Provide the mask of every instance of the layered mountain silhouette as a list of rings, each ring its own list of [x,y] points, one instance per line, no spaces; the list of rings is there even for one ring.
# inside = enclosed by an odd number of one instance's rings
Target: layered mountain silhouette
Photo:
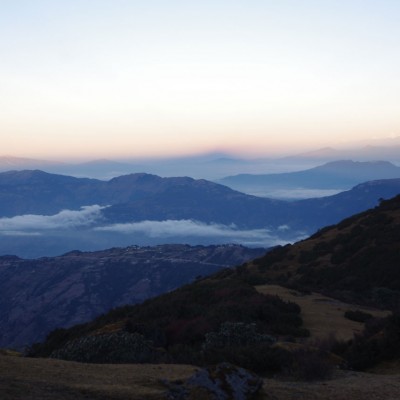
[[[141,173],[122,176],[107,181],[50,174],[40,171],[12,171],[0,174],[0,233],[3,237],[0,246],[0,253],[31,257],[60,254],[73,249],[92,250],[115,246],[158,244],[184,241],[190,244],[207,244],[233,242],[267,247],[304,237],[327,225],[333,224],[353,214],[375,206],[381,198],[387,199],[400,193],[400,179],[370,181],[356,186],[350,190],[327,197],[294,201],[285,201],[251,196],[212,182],[185,177],[167,178]],[[162,226],[156,222],[163,222]]]
[[[400,178],[400,168],[391,163],[386,161],[364,162],[356,162],[349,160],[338,161],[330,162],[320,166],[302,171],[286,173],[268,174],[241,174],[224,178],[219,181],[219,182],[237,190],[245,191],[250,188],[254,190],[265,188],[298,188],[321,189],[347,189],[357,184],[368,181],[380,179],[389,179]]]

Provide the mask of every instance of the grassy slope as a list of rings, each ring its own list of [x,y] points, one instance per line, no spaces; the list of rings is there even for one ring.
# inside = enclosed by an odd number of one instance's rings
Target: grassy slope
[[[309,290],[320,291],[347,301],[374,305],[384,308],[391,307],[396,304],[400,295],[400,254],[399,250],[400,236],[400,195],[391,200],[383,201],[380,206],[349,218],[334,226],[325,228],[308,239],[294,244],[277,248],[264,256],[251,262],[241,271],[246,274],[258,276],[266,283],[276,283]]]
[[[86,364],[46,359],[26,359],[8,356],[0,356],[0,396],[2,400],[82,400],[86,399],[101,400],[151,400],[162,399],[165,387],[160,383],[160,379],[184,379],[192,374],[196,368],[191,366],[179,365],[102,365]],[[257,400],[277,399],[284,400],[300,399],[314,400],[357,400],[374,399],[397,400],[400,396],[400,374],[382,375],[339,371],[335,378],[329,381],[309,383],[271,379],[265,379],[263,390]]]
[[[326,339],[333,335],[340,340],[348,340],[352,339],[354,334],[359,334],[363,330],[364,324],[360,322],[356,322],[343,317],[346,310],[360,310],[371,314],[376,317],[383,317],[389,315],[389,312],[366,307],[357,306],[353,304],[344,303],[338,300],[316,293],[306,294],[276,285],[261,285],[256,287],[258,291],[264,294],[276,295],[284,300],[297,303],[301,308],[301,314],[305,328],[310,331],[310,335],[309,340]]]
[[[31,400],[45,400],[49,399],[66,400],[96,399],[119,400],[150,400],[162,398],[161,397],[166,388],[160,383],[160,379],[173,379],[184,378],[191,375],[196,368],[190,366],[178,365],[105,365],[85,364],[47,359],[34,359],[5,356],[0,356],[0,399],[5,400],[14,400],[18,399]]]

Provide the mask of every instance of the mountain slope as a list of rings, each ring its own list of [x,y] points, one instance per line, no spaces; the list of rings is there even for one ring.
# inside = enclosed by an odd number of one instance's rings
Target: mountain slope
[[[171,290],[193,280],[198,276],[203,276],[261,255],[265,249],[250,249],[240,246],[229,245],[225,246],[192,247],[185,245],[165,245],[161,246],[140,248],[136,246],[125,248],[117,248],[91,253],[75,251],[58,257],[24,260],[14,256],[0,256],[0,291],[2,295],[0,299],[0,347],[9,346],[20,347],[43,339],[48,332],[57,327],[66,327],[75,324],[85,322],[114,307],[129,303],[132,304]]]
[[[389,179],[400,178],[400,168],[389,162],[384,161],[364,162],[356,162],[348,160],[341,160],[327,163],[317,167],[302,171],[287,173],[255,175],[256,174],[241,174],[224,178],[218,181],[236,190],[245,191],[250,187],[255,190],[265,188],[298,188],[321,189],[346,189],[363,182],[380,179]]]
[[[400,195],[390,200],[384,201],[377,207],[346,219],[336,225],[322,229],[308,239],[295,244],[277,248],[259,259],[255,260],[247,265],[247,271],[254,273],[268,282],[275,282],[308,290],[321,291],[346,300],[372,304],[377,306],[396,308],[400,302]]]
[[[353,214],[375,206],[380,198],[391,198],[400,192],[400,179],[373,181],[358,185],[351,190],[328,197],[295,201],[290,202],[260,198],[221,188],[207,183],[203,186],[202,181],[196,181],[189,187],[175,185],[170,187],[165,191],[143,199],[123,204],[118,204],[105,209],[101,212],[109,223],[123,223],[129,220],[136,221],[145,220],[188,219],[225,224],[233,223],[242,228],[270,228],[277,229],[282,225],[311,234],[318,229],[337,222]]]
[[[384,201],[376,208],[351,217],[334,226],[325,228],[307,240],[275,249],[263,256],[233,269],[228,269],[159,297],[154,298],[139,305],[117,309],[87,324],[51,333],[45,342],[32,349],[31,356],[44,356],[90,362],[136,362],[151,362],[168,359],[174,362],[211,363],[226,360],[260,372],[279,372],[290,366],[308,365],[294,362],[292,357],[301,354],[315,354],[316,349],[304,348],[304,341],[289,344],[285,342],[289,334],[292,341],[309,333],[303,328],[299,306],[294,303],[284,303],[279,297],[269,295],[265,283],[272,282],[304,290],[324,290],[334,296],[361,303],[398,309],[400,297],[399,243],[400,237],[400,195],[392,200]],[[394,314],[366,327],[370,330],[350,343],[338,343],[336,352],[353,366],[362,369],[384,360],[399,359],[398,344],[400,340],[400,317]],[[136,349],[127,360],[126,353],[133,341]],[[324,364],[314,364],[315,372]],[[326,352],[320,352],[319,357],[326,357]],[[331,301],[325,297],[316,300]],[[307,358],[300,362],[313,362]],[[99,354],[99,345],[104,351]]]
[[[241,194],[221,185],[204,180],[197,180],[186,177],[164,178],[154,175],[139,173],[120,176],[107,181],[85,178],[78,178],[62,175],[51,174],[37,170],[25,170],[23,171],[11,171],[0,173],[0,208],[1,216],[12,216],[30,213],[50,215],[65,209],[77,209],[82,206],[94,204],[103,205],[124,204],[144,199],[170,191],[176,190],[190,194],[191,190],[196,191],[196,195],[206,196],[211,193],[214,197],[233,198],[241,198],[245,199],[249,196]]]
[[[185,177],[175,178],[166,178],[145,174],[132,174],[105,181],[48,174],[40,171],[16,171],[0,174],[0,225],[0,254],[14,254],[24,257],[35,257],[60,254],[75,249],[91,251],[114,246],[127,246],[133,243],[142,245],[185,242],[191,244],[239,243],[255,246],[270,247],[283,242],[292,242],[306,236],[327,225],[333,224],[353,214],[375,206],[380,198],[390,198],[400,193],[400,179],[373,181],[358,185],[352,189],[329,197],[288,202],[247,195],[215,183]]]

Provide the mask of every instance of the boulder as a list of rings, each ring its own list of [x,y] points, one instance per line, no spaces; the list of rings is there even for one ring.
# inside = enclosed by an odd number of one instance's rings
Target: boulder
[[[190,377],[184,382],[165,382],[169,388],[165,399],[172,400],[247,400],[252,398],[261,388],[263,384],[262,378],[247,370],[226,362],[210,367],[198,370],[194,375]]]

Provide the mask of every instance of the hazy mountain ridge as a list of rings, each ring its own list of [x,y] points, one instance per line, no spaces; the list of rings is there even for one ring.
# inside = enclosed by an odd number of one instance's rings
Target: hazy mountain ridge
[[[277,244],[296,241],[327,225],[333,224],[353,214],[375,206],[380,198],[390,198],[400,193],[400,179],[372,181],[358,185],[352,189],[332,196],[290,202],[247,195],[212,182],[185,177],[167,178],[141,173],[117,177],[107,181],[84,178],[76,178],[45,173],[40,171],[16,171],[0,174],[0,232],[2,239],[0,246],[0,254],[15,254],[26,257],[34,257],[59,254],[73,249],[94,250],[114,246],[127,246],[131,244],[150,245],[166,243],[213,244],[231,242],[260,247],[270,247]]]
[[[26,260],[13,256],[0,256],[0,290],[2,294],[0,301],[0,347],[19,347],[43,339],[47,333],[53,329],[85,322],[117,306],[136,303],[176,288],[186,283],[193,281],[196,277],[210,274],[224,268],[239,264],[264,253],[265,249],[249,249],[238,245],[211,246],[163,245],[154,247],[139,247],[117,248],[94,252],[86,252],[74,251],[58,257],[50,257],[33,260]]]
[[[2,216],[13,216],[28,213],[40,213],[48,215],[66,209],[78,209],[83,206],[95,204],[102,205],[122,204],[135,201],[164,192],[172,187],[187,188],[199,188],[214,192],[218,195],[234,195],[234,191],[226,187],[204,180],[197,180],[187,177],[165,178],[150,174],[138,173],[116,177],[107,181],[85,178],[79,178],[63,175],[52,174],[37,170],[25,170],[21,171],[11,171],[0,173],[0,203]],[[236,192],[235,196],[246,196]]]
[[[384,160],[400,163],[400,149],[399,138],[380,141],[371,141],[371,143],[361,143],[345,148],[335,148],[329,147],[281,157],[270,155],[260,158],[244,158],[226,153],[217,152],[188,156],[164,158],[132,159],[100,159],[77,162],[66,161],[62,162],[7,156],[0,156],[0,171],[30,169],[41,169],[50,173],[70,175],[78,177],[88,177],[107,180],[117,176],[129,174],[140,171],[168,177],[181,175],[184,170],[186,175],[196,178],[202,178],[212,180],[218,180],[225,177],[244,173],[253,174],[265,174],[298,171],[317,166],[322,163],[340,160],[369,161],[374,160]]]
[[[218,181],[236,190],[244,191],[247,189],[257,190],[277,188],[287,188],[334,189],[347,189],[357,184],[368,181],[380,179],[387,179],[400,178],[400,168],[389,162],[383,161],[354,162],[350,160],[332,161],[331,162],[306,170],[296,172],[272,174],[241,174],[224,178]]]
[[[110,223],[120,223],[127,222],[129,218],[133,220],[195,219],[200,221],[227,224],[233,223],[242,228],[268,228],[277,229],[286,225],[293,229],[311,233],[320,228],[337,222],[346,217],[376,205],[379,198],[389,198],[400,193],[400,179],[392,179],[367,182],[356,186],[352,189],[335,195],[322,198],[300,200],[289,202],[280,200],[261,198],[234,191],[219,185],[211,185],[206,181],[194,181],[190,187],[182,185],[172,185],[165,191],[148,197],[144,199],[111,206],[101,212]]]

